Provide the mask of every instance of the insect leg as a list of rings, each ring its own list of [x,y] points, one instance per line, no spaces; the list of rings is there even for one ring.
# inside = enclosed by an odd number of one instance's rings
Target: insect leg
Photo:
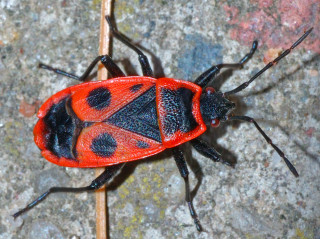
[[[265,139],[274,149],[285,162],[288,167],[295,177],[299,177],[299,175],[296,169],[286,157],[284,154],[272,141],[260,127],[254,119],[250,117],[246,116],[230,116],[229,115],[228,120],[240,120],[248,122],[253,123],[260,133]]]
[[[106,19],[108,23],[113,36],[116,38],[128,47],[135,51],[138,55],[138,59],[142,68],[143,74],[144,76],[148,76],[153,77],[153,72],[149,63],[148,59],[144,53],[135,46],[123,35],[119,32],[117,30],[114,25],[113,25],[109,16],[105,16]]]
[[[186,162],[184,158],[183,153],[178,147],[176,147],[172,149],[173,155],[180,173],[183,178],[185,182],[185,194],[186,192],[185,198],[188,205],[189,210],[192,218],[193,218],[195,224],[198,231],[202,231],[202,229],[200,223],[198,219],[192,202],[192,198],[190,192],[189,180],[188,177],[189,173]]]
[[[58,74],[77,80],[81,81],[85,81],[95,66],[100,60],[102,64],[103,64],[113,77],[120,77],[125,76],[123,72],[121,70],[114,62],[109,55],[102,55],[95,58],[83,74],[79,77],[73,74],[65,72],[65,71],[41,63],[39,64],[39,68],[41,68],[52,71]]]
[[[196,138],[190,141],[192,145],[199,153],[208,158],[209,158],[215,162],[223,161],[221,162],[229,166],[234,166],[231,163],[222,159],[220,154],[212,147],[211,147],[204,141]]]
[[[240,63],[234,63],[228,64],[230,63],[224,63],[216,65],[213,66],[200,75],[195,81],[194,83],[198,84],[199,86],[204,87],[219,73],[222,68],[242,68],[245,62],[246,62],[252,57],[256,50],[258,45],[258,41],[254,41],[252,45],[252,47],[249,53],[246,54],[239,62]]]
[[[113,178],[114,175],[122,168],[124,164],[116,164],[118,165],[113,165],[106,168],[105,171],[94,180],[93,180],[89,186],[76,188],[68,187],[53,187],[44,193],[31,203],[29,204],[24,208],[13,214],[13,217],[16,218],[22,214],[28,211],[41,202],[45,199],[46,199],[49,194],[59,192],[74,192],[72,193],[79,192],[92,191],[98,189]]]

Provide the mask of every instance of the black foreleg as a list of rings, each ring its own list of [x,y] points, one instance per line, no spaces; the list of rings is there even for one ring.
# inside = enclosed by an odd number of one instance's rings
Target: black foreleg
[[[231,163],[222,159],[221,156],[214,148],[210,146],[204,141],[196,138],[190,141],[192,145],[199,153],[208,158],[209,158],[215,162],[219,162],[220,161],[225,164],[229,166],[234,166]]]
[[[245,62],[246,62],[250,59],[257,49],[258,43],[257,41],[254,41],[252,45],[252,47],[249,53],[246,54],[239,62],[240,63],[234,63],[228,64],[230,63],[224,63],[213,66],[200,75],[195,81],[194,83],[198,84],[199,86],[204,87],[219,73],[222,68],[242,68]]]

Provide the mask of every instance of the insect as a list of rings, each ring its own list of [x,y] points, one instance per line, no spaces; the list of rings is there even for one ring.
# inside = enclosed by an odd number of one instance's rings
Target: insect
[[[285,57],[311,33],[312,28],[307,31],[289,48],[268,64],[246,82],[231,90],[223,93],[207,86],[223,68],[241,68],[254,54],[258,45],[257,41],[253,42],[251,50],[237,63],[224,63],[213,66],[199,76],[193,83],[186,81],[169,78],[163,78],[155,79],[147,57],[135,46],[116,30],[109,17],[105,16],[114,37],[119,40],[138,54],[138,58],[144,76],[126,76],[108,55],[97,56],[81,77],[77,76],[41,63],[40,67],[85,83],[69,87],[50,97],[40,108],[38,114],[39,119],[34,129],[34,139],[42,154],[47,160],[58,165],[68,167],[106,167],[105,171],[93,181],[89,186],[77,188],[63,187],[53,187],[12,216],[16,218],[44,200],[49,194],[57,192],[79,192],[96,190],[109,181],[128,162],[148,157],[159,153],[167,149],[171,150],[180,173],[185,182],[185,198],[192,218],[198,231],[202,229],[193,205],[190,193],[188,176],[189,172],[180,146],[186,142],[190,142],[193,147],[201,154],[216,162],[228,164],[215,149],[198,137],[206,131],[208,124],[216,128],[221,121],[239,120],[248,122],[253,124],[264,138],[282,158],[295,177],[299,176],[297,171],[284,154],[271,140],[252,117],[244,116],[237,116],[229,114],[235,107],[234,103],[228,100],[228,96],[235,94],[243,90],[258,77]],[[103,81],[85,82],[98,61],[102,63],[114,78]]]

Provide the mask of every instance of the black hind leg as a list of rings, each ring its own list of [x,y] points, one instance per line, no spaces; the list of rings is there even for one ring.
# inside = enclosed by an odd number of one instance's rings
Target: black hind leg
[[[80,77],[73,74],[72,73],[68,73],[60,69],[54,68],[50,66],[40,63],[39,66],[41,68],[52,71],[57,74],[59,74],[82,82],[85,81],[95,66],[100,60],[102,64],[103,64],[113,77],[121,77],[126,75],[121,71],[121,70],[108,55],[103,55],[95,58],[86,70]]]
[[[153,72],[150,66],[148,59],[144,53],[135,46],[128,40],[119,32],[116,29],[114,25],[113,25],[109,16],[105,16],[106,19],[109,25],[113,36],[130,48],[135,51],[138,55],[138,59],[142,68],[143,75],[153,77]]]
[[[29,204],[24,208],[15,213],[13,216],[15,218],[19,217],[22,214],[28,211],[41,202],[45,199],[46,199],[49,194],[59,192],[78,192],[93,191],[99,188],[112,179],[115,174],[124,166],[124,163],[121,164],[113,165],[106,168],[105,171],[94,180],[93,180],[89,186],[77,188],[67,187],[53,187],[44,193],[31,203]]]

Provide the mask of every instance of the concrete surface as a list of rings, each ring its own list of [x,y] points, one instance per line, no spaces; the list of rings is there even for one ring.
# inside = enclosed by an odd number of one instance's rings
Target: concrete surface
[[[108,197],[111,239],[128,238],[198,238],[202,239],[223,238],[311,238],[320,238],[320,176],[319,77],[320,42],[319,19],[320,8],[318,0],[307,0],[292,3],[288,0],[230,1],[214,1],[182,0],[172,1],[116,0],[114,11],[118,27],[122,32],[145,49],[152,62],[157,77],[164,76],[192,81],[212,64],[238,61],[249,49],[253,39],[259,40],[259,50],[242,70],[223,72],[211,85],[223,91],[232,89],[249,78],[282,50],[290,45],[312,25],[315,29],[304,42],[279,64],[260,77],[246,90],[231,98],[239,105],[235,113],[254,117],[265,131],[284,152],[300,173],[300,178],[295,179],[275,151],[268,145],[254,127],[246,123],[229,122],[207,132],[203,137],[219,150],[226,159],[238,161],[234,169],[203,157],[186,145],[185,149],[191,173],[190,180],[195,192],[194,204],[205,232],[198,233],[190,217],[184,198],[184,185],[173,160],[168,152],[129,165],[109,188]],[[100,1],[36,1],[0,0],[0,151],[0,239],[38,238],[95,238],[95,202],[93,193],[51,195],[46,201],[15,221],[10,216],[52,185],[85,186],[94,178],[94,169],[59,168],[43,159],[33,141],[32,131],[37,119],[35,113],[38,107],[52,94],[78,82],[36,68],[40,61],[81,75],[98,51]],[[115,40],[112,55],[121,68],[131,75],[141,74],[135,54]]]

